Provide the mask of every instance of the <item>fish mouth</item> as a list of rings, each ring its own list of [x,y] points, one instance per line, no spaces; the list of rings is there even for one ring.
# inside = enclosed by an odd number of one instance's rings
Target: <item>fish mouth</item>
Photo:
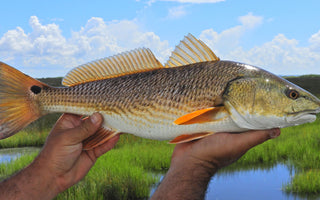
[[[287,115],[286,120],[289,124],[298,125],[305,123],[311,122],[315,121],[317,116],[315,115],[320,112],[320,108],[319,108],[315,110],[307,110],[298,112],[294,112],[288,113],[288,117]]]
[[[286,114],[290,115],[315,115],[319,113],[320,113],[320,106],[318,109],[314,110],[308,110],[296,112],[290,112]]]

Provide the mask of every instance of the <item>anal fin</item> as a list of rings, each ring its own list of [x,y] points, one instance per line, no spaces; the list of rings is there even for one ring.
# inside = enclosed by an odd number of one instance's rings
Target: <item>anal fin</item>
[[[89,150],[94,148],[104,143],[109,140],[113,137],[120,133],[121,132],[113,131],[113,130],[102,127],[97,131],[97,132],[89,137],[83,141],[83,149],[85,150]]]
[[[198,133],[187,135],[189,134],[185,134],[178,136],[169,142],[171,144],[177,144],[182,143],[189,142],[193,140],[201,139],[202,138],[208,136],[212,134],[214,134],[214,132],[206,132],[202,133]]]

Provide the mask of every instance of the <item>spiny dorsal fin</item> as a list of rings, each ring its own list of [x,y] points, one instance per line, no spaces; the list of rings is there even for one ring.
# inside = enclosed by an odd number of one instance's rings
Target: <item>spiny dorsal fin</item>
[[[157,60],[153,54],[150,49],[144,48],[141,48],[126,52],[110,57],[105,58],[98,60],[79,66],[68,73],[63,79],[62,84],[66,86],[72,86],[87,82],[117,77],[125,75],[148,71],[156,69],[163,68],[163,65]]]
[[[168,67],[174,67],[186,65],[194,63],[209,61],[218,61],[220,60],[205,43],[200,40],[196,39],[193,35],[189,33],[176,47],[166,64],[165,66]]]

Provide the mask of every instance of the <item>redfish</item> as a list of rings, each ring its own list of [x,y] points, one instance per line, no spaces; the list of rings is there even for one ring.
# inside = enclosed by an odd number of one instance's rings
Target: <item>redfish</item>
[[[127,133],[146,138],[161,140],[168,140],[172,143],[181,143],[201,138],[219,132],[239,132],[254,129],[256,130],[292,126],[314,121],[320,110],[320,100],[305,90],[271,73],[257,67],[237,62],[220,60],[210,49],[206,44],[189,34],[180,43],[175,49],[166,64],[162,65],[155,57],[149,49],[142,48],[94,61],[77,67],[68,73],[62,82],[65,87],[52,87],[28,76],[4,63],[0,63],[0,139],[6,138],[16,133],[33,121],[49,113],[71,113],[83,115],[90,115],[95,112],[101,113],[104,118],[103,125],[99,131],[84,141],[84,148],[89,149],[103,143],[119,133]]]

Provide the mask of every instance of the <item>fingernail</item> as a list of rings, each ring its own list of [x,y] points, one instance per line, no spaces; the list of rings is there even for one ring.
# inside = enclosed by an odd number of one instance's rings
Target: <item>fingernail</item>
[[[94,113],[94,114],[90,116],[90,118],[91,122],[95,124],[99,123],[100,119],[100,117],[98,113]]]
[[[270,136],[270,138],[275,138],[279,136],[280,134],[280,129],[278,128],[276,129],[272,129],[269,134]]]

